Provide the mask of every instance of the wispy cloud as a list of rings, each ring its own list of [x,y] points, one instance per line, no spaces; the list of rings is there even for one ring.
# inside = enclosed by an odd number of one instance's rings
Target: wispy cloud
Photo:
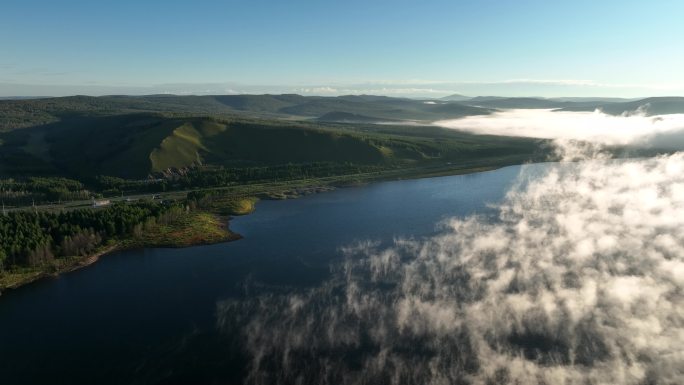
[[[561,384],[565,383],[610,384],[682,383],[684,355],[684,232],[684,155],[676,154],[657,158],[616,162],[604,156],[586,158],[580,163],[562,163],[542,169],[529,165],[500,206],[497,220],[475,216],[445,221],[441,235],[420,240],[400,239],[387,249],[369,241],[344,249],[348,262],[333,268],[333,277],[320,287],[286,293],[266,293],[243,300],[228,300],[217,303],[218,327],[224,330],[238,331],[249,361],[247,384],[319,383],[352,384],[377,383],[400,384]],[[565,153],[593,153],[577,149],[564,148]]]
[[[552,85],[575,86],[598,86],[602,85],[591,80],[569,79],[510,79],[498,82],[492,82],[492,84],[500,83],[501,84],[543,84]]]

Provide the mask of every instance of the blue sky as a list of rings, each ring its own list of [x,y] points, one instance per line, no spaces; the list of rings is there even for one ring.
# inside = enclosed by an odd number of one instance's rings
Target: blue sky
[[[448,93],[557,96],[638,96],[684,94],[684,22],[684,1],[533,1],[529,0],[469,1],[300,1],[296,0],[194,1],[86,1],[4,0],[0,10],[0,96],[172,92],[178,93],[295,92],[307,94],[373,93],[415,96],[442,96]]]

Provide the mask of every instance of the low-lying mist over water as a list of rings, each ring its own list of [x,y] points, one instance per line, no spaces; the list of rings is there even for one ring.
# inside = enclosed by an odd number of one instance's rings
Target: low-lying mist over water
[[[391,247],[382,247],[370,240],[343,249],[347,262],[332,266],[332,278],[316,288],[257,294],[243,300],[227,300],[217,303],[218,328],[231,333],[237,329],[249,361],[247,383],[387,384],[569,384],[671,384],[684,383],[684,154],[679,153],[646,159],[614,161],[603,154],[581,148],[564,148],[562,153],[587,154],[583,162],[551,164],[541,175],[524,171],[499,206],[496,218],[473,216],[446,220],[438,236],[418,239],[396,239]],[[577,118],[606,123],[636,121],[675,128],[675,123],[643,117],[609,117],[598,114],[579,114]],[[475,128],[485,121],[496,122],[496,116],[460,120]],[[522,112],[510,111],[498,117],[514,124]],[[641,136],[640,123],[625,129]],[[533,111],[534,116],[547,117],[553,112]]]
[[[607,114],[598,110],[591,112],[556,111],[549,109],[516,109],[499,111],[489,115],[479,115],[450,120],[436,121],[435,125],[481,134],[501,135],[558,139],[582,140],[607,144],[622,145],[639,143],[647,145],[665,144],[675,138],[679,146],[684,148],[684,114],[675,114],[648,116],[646,113],[649,106],[645,105],[633,113],[617,116]]]

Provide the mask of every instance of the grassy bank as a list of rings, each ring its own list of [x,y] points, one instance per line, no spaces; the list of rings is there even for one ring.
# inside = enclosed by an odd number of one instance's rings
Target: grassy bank
[[[79,268],[87,266],[95,262],[102,256],[120,249],[120,244],[117,242],[112,242],[99,248],[91,254],[84,256],[73,256],[56,259],[48,263],[41,266],[34,267],[16,268],[12,270],[3,272],[0,276],[0,293],[8,289],[13,289],[19,287],[46,277],[53,277],[63,273],[75,270]]]
[[[123,246],[128,248],[137,247],[185,247],[204,244],[210,244],[235,240],[240,239],[239,235],[228,230],[227,223],[228,219],[217,215],[206,212],[192,212],[184,216],[169,224],[158,224],[147,230],[143,230],[140,234],[122,242]]]

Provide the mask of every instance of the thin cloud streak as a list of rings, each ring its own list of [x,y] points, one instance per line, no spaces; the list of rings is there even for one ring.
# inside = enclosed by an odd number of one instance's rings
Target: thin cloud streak
[[[27,96],[36,95],[65,96],[77,94],[99,95],[116,94],[132,94],[136,95],[164,93],[205,95],[210,94],[225,94],[228,88],[236,93],[261,94],[300,93],[306,95],[332,96],[354,94],[370,94],[409,97],[437,98],[454,94],[460,94],[472,96],[482,95],[559,97],[578,96],[604,96],[627,97],[662,96],[670,94],[684,93],[684,85],[671,84],[663,85],[611,84],[582,79],[541,79],[525,78],[496,81],[455,81],[412,79],[356,81],[342,82],[323,82],[315,84],[250,84],[235,82],[195,83],[151,84],[105,84],[100,81],[86,85],[52,84],[54,76],[46,76],[44,80],[31,84],[18,82],[0,84],[0,96]]]

